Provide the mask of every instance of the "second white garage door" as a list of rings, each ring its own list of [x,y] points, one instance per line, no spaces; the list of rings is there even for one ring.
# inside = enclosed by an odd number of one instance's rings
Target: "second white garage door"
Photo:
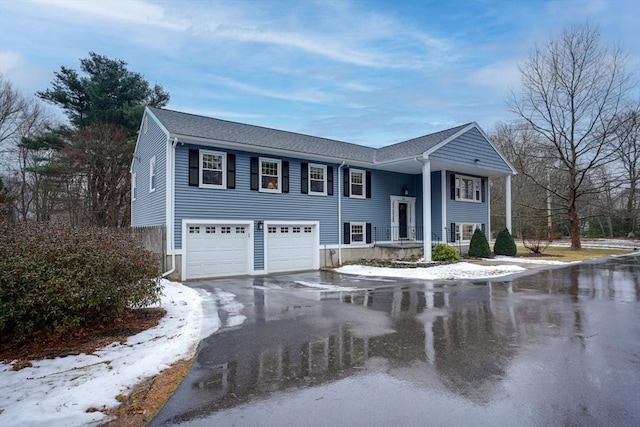
[[[186,224],[186,258],[184,266],[186,270],[186,279],[205,278],[223,276],[228,276],[250,274],[250,249],[251,229],[249,225],[241,224],[217,224]]]
[[[318,237],[319,227],[317,223],[309,224],[300,223],[275,224],[266,224],[265,255],[267,273],[271,273],[291,271],[310,270],[319,269],[319,242]]]

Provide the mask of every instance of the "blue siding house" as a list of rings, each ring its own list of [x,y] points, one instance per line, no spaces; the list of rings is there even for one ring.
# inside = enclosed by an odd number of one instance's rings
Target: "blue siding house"
[[[379,258],[420,252],[430,260],[432,243],[443,242],[458,245],[467,245],[476,227],[491,235],[488,177],[501,176],[506,180],[506,200],[510,201],[510,179],[515,171],[475,122],[377,149],[355,144],[151,107],[145,109],[131,167],[132,181],[132,227],[166,225],[169,275],[184,280],[209,277],[272,273],[316,269],[362,258]],[[507,225],[511,222],[510,206],[507,202]]]

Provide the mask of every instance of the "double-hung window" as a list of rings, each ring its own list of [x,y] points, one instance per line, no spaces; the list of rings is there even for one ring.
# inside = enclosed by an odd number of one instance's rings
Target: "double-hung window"
[[[365,229],[366,223],[354,223],[353,221],[350,225],[351,228],[350,239],[351,244],[361,244],[365,243]]]
[[[470,241],[476,229],[481,229],[482,225],[481,224],[462,223],[458,224],[457,223],[456,238],[457,241]]]
[[[150,184],[149,193],[154,192],[156,188],[156,179],[157,171],[156,156],[152,156],[150,160],[150,176],[149,180]]]
[[[366,198],[366,186],[365,171],[361,170],[353,169],[349,170],[350,193],[350,197],[357,198]]]
[[[226,153],[204,150],[200,150],[200,187],[209,188],[215,188],[222,189],[226,188]]]
[[[482,182],[481,178],[475,177],[471,177],[460,175],[455,175],[455,200],[460,201],[482,202],[482,198],[481,194],[482,192],[481,185],[482,187]]]
[[[327,165],[309,164],[308,175],[309,173],[309,186],[308,193],[314,195],[327,195]]]
[[[282,168],[282,164],[281,160],[265,158],[259,158],[259,171],[260,187],[259,191],[266,192],[281,193]]]

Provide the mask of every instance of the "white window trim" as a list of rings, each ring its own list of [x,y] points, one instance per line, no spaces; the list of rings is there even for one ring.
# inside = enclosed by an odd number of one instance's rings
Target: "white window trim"
[[[366,239],[367,241],[366,230],[366,223],[364,222],[351,222],[350,225],[350,245],[354,245],[358,246],[365,245],[367,244]],[[360,242],[354,242],[353,235],[354,235],[353,230],[354,225],[355,226],[362,226],[362,241]]]
[[[156,190],[157,178],[157,164],[156,157],[155,155],[151,157],[149,165],[149,192],[151,193],[155,191]]]
[[[263,157],[259,157],[258,165],[259,179],[258,186],[259,192],[274,193],[282,193],[282,161],[279,159],[267,158]],[[262,181],[263,176],[262,171],[262,166],[263,162],[274,162],[278,164],[277,189],[262,188]]]
[[[482,178],[478,177],[474,177],[456,174],[455,175],[455,201],[478,203],[482,203]],[[464,198],[458,195],[458,190],[460,190],[460,194],[462,194],[461,188],[458,186],[462,179],[472,180],[474,184],[473,193],[473,199]],[[479,188],[478,199],[475,198],[476,194],[476,188]]]
[[[327,165],[315,164],[309,163],[308,168],[308,194],[310,195],[327,196]],[[312,166],[314,168],[318,168],[323,170],[323,187],[324,191],[320,192],[312,191],[312,185],[311,170]]]
[[[367,193],[366,184],[366,173],[364,170],[356,169],[349,169],[349,197],[352,198],[365,199]],[[355,173],[362,174],[362,195],[354,195],[352,190],[353,180],[353,176]]]
[[[226,189],[227,177],[227,153],[209,150],[204,150],[200,149],[199,152],[199,188],[222,189]],[[215,156],[222,156],[222,184],[219,185],[215,184],[207,184],[203,183],[203,154],[217,155]]]
[[[463,234],[462,230],[463,226],[469,226],[469,225],[473,226],[473,228],[471,232],[471,236],[472,236],[476,229],[482,229],[482,224],[478,223],[456,223],[456,242],[460,242],[465,243],[470,242],[471,239],[466,239],[466,240],[462,238]]]
[[[133,172],[131,176],[131,197],[132,201],[135,201],[136,199],[137,185],[137,173],[135,172]]]

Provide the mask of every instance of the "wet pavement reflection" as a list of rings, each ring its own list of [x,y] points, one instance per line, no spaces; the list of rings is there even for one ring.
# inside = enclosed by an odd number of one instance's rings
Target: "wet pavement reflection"
[[[470,282],[368,279],[320,272],[281,276],[223,280],[197,283],[200,288],[222,288],[236,294],[248,319],[242,326],[220,330],[203,341],[191,372],[151,425],[219,426],[268,425],[281,426],[476,425],[640,425],[640,256],[631,256],[552,269],[501,280]],[[336,283],[358,289],[347,292],[332,292],[302,288],[295,283],[299,282]]]

